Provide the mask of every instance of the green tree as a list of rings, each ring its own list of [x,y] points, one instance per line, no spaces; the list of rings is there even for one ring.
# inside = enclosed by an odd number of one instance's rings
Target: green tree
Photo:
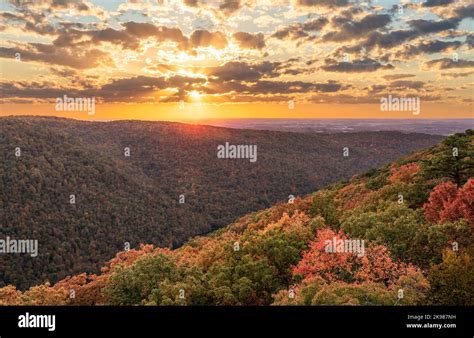
[[[468,130],[463,134],[455,134],[445,139],[440,145],[435,148],[435,152],[433,155],[423,162],[423,169],[425,177],[429,179],[436,178],[436,179],[447,178],[455,182],[458,186],[462,186],[469,178],[474,176],[474,148],[473,144],[474,130]]]
[[[115,272],[110,278],[110,283],[106,290],[108,298],[108,303],[112,305],[139,305],[148,302],[149,297],[153,292],[153,300],[159,304],[163,295],[159,285],[165,280],[178,281],[178,275],[176,266],[171,258],[162,254],[156,254],[158,255],[145,257],[139,260],[131,267],[125,268],[118,266]]]
[[[431,291],[429,295],[429,299],[433,304],[448,305],[474,305],[474,261],[472,255],[466,252],[462,253],[457,253],[447,248],[443,253],[443,260],[440,264],[433,266],[428,276],[431,286]]]

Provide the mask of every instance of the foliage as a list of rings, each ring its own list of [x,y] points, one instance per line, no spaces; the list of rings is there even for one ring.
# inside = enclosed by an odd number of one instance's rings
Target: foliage
[[[474,263],[473,256],[467,252],[461,253],[457,253],[451,250],[446,249],[443,254],[443,261],[439,264],[432,267],[428,277],[431,284],[431,291],[429,295],[429,299],[433,304],[454,305],[474,305]]]
[[[82,273],[66,277],[55,284],[44,283],[22,291],[11,285],[0,288],[0,305],[44,304],[97,305],[109,304],[118,305],[411,305],[428,304],[473,305],[474,288],[472,205],[473,201],[473,179],[466,179],[464,185],[458,185],[447,176],[427,178],[427,159],[431,164],[443,162],[435,158],[442,156],[445,144],[417,153],[366,175],[360,175],[343,184],[335,184],[312,195],[295,199],[294,203],[280,203],[272,207],[246,215],[220,230],[190,240],[180,248],[165,249],[143,244],[139,249],[120,252],[102,267],[99,274]],[[326,241],[335,239],[364,241],[364,251],[361,256],[354,252],[326,252]],[[472,134],[453,135],[448,142],[461,143],[474,138]],[[370,180],[381,185],[368,187]]]
[[[463,187],[458,188],[454,183],[450,181],[442,183],[435,187],[433,191],[431,192],[428,203],[424,204],[425,216],[427,220],[436,223],[448,221],[454,221],[460,219],[464,219],[469,222],[470,225],[474,227],[474,179],[469,179]]]
[[[9,257],[0,254],[0,287],[11,284],[22,290],[47,280],[54,284],[72,274],[99,273],[101,266],[129,243],[132,249],[143,243],[152,243],[160,247],[177,248],[191,237],[211,232],[231,223],[238,217],[288,200],[288,195],[304,195],[365,170],[381,165],[410,151],[435,144],[442,137],[417,134],[402,136],[396,132],[358,133],[353,135],[331,134],[285,133],[266,131],[250,131],[166,122],[125,121],[95,123],[57,118],[31,117],[1,117],[0,122],[0,211],[0,237],[38,239],[43,253],[34,259],[20,255]],[[235,161],[216,158],[216,146],[231,140],[236,144],[258,144],[258,161],[254,163],[245,160]],[[351,144],[351,155],[342,161],[340,155],[343,144]],[[21,148],[21,157],[14,156],[16,147]],[[70,204],[70,195],[75,195],[76,204]],[[185,198],[185,204],[178,203],[181,193]],[[130,149],[130,157],[125,156],[124,148]],[[275,221],[282,216],[275,213]]]

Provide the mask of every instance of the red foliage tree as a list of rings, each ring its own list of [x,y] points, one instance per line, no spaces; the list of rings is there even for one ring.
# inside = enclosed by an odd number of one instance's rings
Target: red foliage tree
[[[368,282],[383,283],[388,286],[396,282],[400,276],[405,274],[409,266],[403,263],[399,263],[391,259],[389,250],[384,245],[373,246],[366,249],[365,254],[360,257],[355,253],[337,252],[339,253],[326,252],[326,241],[330,241],[334,238],[343,240],[347,239],[346,235],[341,231],[337,233],[327,227],[319,230],[314,241],[310,243],[309,248],[303,255],[303,257],[293,270],[293,274],[302,275],[305,280],[312,278],[321,278],[328,282],[338,281],[353,282]]]
[[[429,202],[424,204],[425,215],[426,219],[432,222],[437,223],[448,221],[455,221],[463,218],[468,221],[471,226],[474,226],[474,179],[469,179],[467,183],[460,189],[454,183],[450,181],[442,183],[435,187],[431,193],[429,198]]]
[[[351,253],[342,253],[334,254],[326,251],[326,241],[332,241],[334,237],[338,240],[341,239],[343,240],[348,238],[341,231],[337,233],[327,227],[318,231],[315,240],[311,242],[308,250],[303,255],[303,257],[296,267],[294,267],[293,272],[295,274],[303,275],[305,278],[319,276],[328,281],[332,281],[340,279],[344,275],[350,275],[356,256]]]

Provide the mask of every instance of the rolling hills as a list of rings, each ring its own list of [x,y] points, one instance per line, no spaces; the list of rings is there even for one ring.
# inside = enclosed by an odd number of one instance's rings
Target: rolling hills
[[[23,292],[10,285],[0,289],[0,305],[99,305],[103,304],[116,305],[420,305],[425,304],[474,305],[474,132],[469,131],[449,137],[435,147],[413,153],[392,163],[353,177],[350,181],[333,184],[308,196],[245,215],[226,227],[204,236],[194,238],[175,250],[144,245],[139,248],[120,252],[102,268],[99,275],[85,273],[69,277],[53,285],[48,283],[32,287]],[[327,251],[327,241],[363,241],[364,251],[347,250]]]
[[[0,117],[0,237],[38,239],[40,253],[34,258],[23,255],[0,255],[0,285],[13,284],[22,289],[45,281],[56,282],[68,275],[85,272],[97,272],[104,263],[129,244],[133,249],[143,242],[170,248],[178,247],[191,237],[213,231],[233,222],[238,217],[288,199],[289,195],[305,195],[325,186],[387,163],[414,150],[428,147],[440,141],[441,136],[392,132],[368,132],[337,134],[313,134],[242,130],[166,122],[125,121],[107,122],[88,122],[65,119],[26,117]],[[254,164],[247,160],[217,159],[216,146],[226,143],[258,145],[258,160]],[[348,147],[348,156],[343,156],[343,149]],[[180,204],[180,194],[185,200]]]

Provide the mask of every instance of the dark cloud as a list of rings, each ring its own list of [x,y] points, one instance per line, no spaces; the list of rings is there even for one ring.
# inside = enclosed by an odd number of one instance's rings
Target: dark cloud
[[[215,1],[203,0],[183,0],[183,4],[189,7],[198,9],[204,7],[210,7],[211,9],[213,8],[212,4],[217,6],[214,11],[217,15],[226,17],[235,13],[245,5],[249,1],[233,0],[219,0]]]
[[[187,6],[193,7],[197,7],[198,3],[198,0],[183,0],[183,3]]]
[[[403,80],[400,80],[391,82],[389,83],[388,88],[406,89],[410,88],[413,89],[419,89],[423,87],[424,87],[425,83],[422,81],[415,81]]]
[[[221,66],[206,68],[206,75],[217,78],[221,81],[238,81],[253,82],[265,77],[272,77],[278,75],[277,71],[280,66],[280,63],[265,62],[258,64],[249,64],[242,62],[229,62]]]
[[[106,42],[120,46],[125,49],[137,50],[141,45],[142,40],[153,39],[158,42],[170,41],[175,42],[179,50],[188,50],[192,48],[212,46],[219,49],[225,48],[227,41],[225,34],[221,32],[210,32],[206,30],[195,30],[188,39],[179,28],[162,26],[156,26],[150,23],[127,22],[123,24],[124,29],[118,30],[111,28],[107,28],[99,30],[88,30],[86,31],[74,29],[63,30],[53,42],[54,45],[59,46],[96,45]]]
[[[466,36],[466,43],[469,48],[474,48],[474,34],[470,34]]]
[[[55,65],[67,66],[73,68],[80,69],[95,68],[101,65],[113,65],[112,61],[108,54],[98,49],[80,50],[70,51],[69,49],[59,48],[53,45],[39,44],[31,44],[26,47],[12,48],[0,47],[0,57],[14,59],[16,53],[20,53],[21,59],[23,61],[29,61]]]
[[[192,33],[190,37],[190,41],[194,47],[207,47],[211,46],[217,49],[224,49],[227,45],[227,41],[226,37],[223,33],[219,32],[210,32],[206,30],[197,30]]]
[[[350,39],[365,37],[367,33],[384,27],[391,22],[391,16],[386,14],[371,14],[366,16],[358,21],[352,21],[345,17],[338,17],[331,19],[331,25],[339,30],[330,32],[323,36],[322,41],[341,41],[352,40]]]
[[[237,11],[241,6],[241,1],[239,0],[223,0],[221,4],[219,5],[219,9],[221,10],[227,15],[231,14]]]
[[[206,79],[181,76],[163,77],[159,77],[137,76],[137,77],[117,79],[101,87],[97,92],[97,96],[104,98],[105,101],[133,101],[145,95],[153,94],[153,92],[165,89],[178,89],[182,96],[184,96],[185,91],[191,91],[194,85],[204,83]]]
[[[180,49],[188,49],[188,38],[184,36],[179,28],[168,27],[164,26],[158,26],[148,23],[127,22],[123,24],[124,29],[118,30],[109,28],[98,30],[86,30],[68,29],[61,31],[59,35],[53,42],[54,45],[61,46],[94,45],[100,44],[106,42],[121,46],[122,48],[135,50],[139,48],[142,40],[152,38],[159,42],[168,41],[176,42]]]
[[[417,75],[411,74],[391,74],[389,75],[384,75],[383,78],[389,81],[397,80],[407,78],[414,77]]]
[[[467,72],[457,73],[442,73],[441,75],[445,77],[456,78],[467,77],[471,75],[474,75],[474,71],[465,71]]]
[[[332,7],[341,7],[349,5],[349,1],[347,0],[297,0],[297,5],[303,6],[307,6]]]
[[[402,45],[408,41],[410,41],[428,34],[437,33],[447,30],[455,29],[459,25],[460,19],[456,18],[436,21],[419,19],[408,21],[408,23],[411,29],[406,29],[394,30],[387,32],[383,32],[375,31],[369,32],[367,38],[359,43],[351,46],[347,46],[340,48],[340,51],[347,52],[355,52],[359,51],[363,48],[369,51],[375,48],[386,49],[390,49]],[[442,44],[438,44],[436,47],[440,47]]]
[[[105,42],[111,43],[113,44],[120,45],[124,48],[131,49],[137,49],[140,45],[140,40],[135,37],[130,35],[126,30],[116,30],[111,28],[107,28],[102,30],[87,32],[85,35],[91,36],[91,44],[99,44]],[[66,38],[67,40],[67,33]]]
[[[455,12],[457,18],[461,19],[470,18],[474,18],[474,4],[470,4],[469,6],[460,7],[456,8],[454,12]]]
[[[299,81],[289,81],[285,82],[281,81],[260,81],[255,84],[250,86],[250,93],[274,94],[297,93],[320,92],[336,92],[343,89],[343,85],[339,83],[334,81],[330,81],[326,83],[314,83]]]
[[[27,98],[44,99],[42,100],[50,99],[54,99],[58,97],[61,97],[65,94],[72,96],[78,96],[82,94],[80,91],[74,88],[61,88],[55,87],[53,83],[47,82],[40,82],[34,81],[30,82],[24,81],[20,81],[16,82],[0,82],[0,90],[2,93],[2,98]]]
[[[271,36],[280,40],[287,39],[295,40],[308,37],[310,32],[317,32],[321,30],[329,21],[325,18],[319,18],[306,22],[289,25],[278,30]]]
[[[427,7],[432,7],[448,5],[449,4],[454,3],[454,0],[428,0],[422,4],[424,5],[422,6]]]
[[[330,72],[340,72],[353,73],[368,72],[372,72],[376,71],[380,69],[391,69],[394,67],[390,64],[384,65],[375,60],[368,58],[365,59],[357,60],[350,62],[339,62],[332,60],[326,60],[326,64],[320,67],[320,69]]]
[[[53,9],[63,9],[74,8],[80,11],[86,11],[90,10],[89,6],[81,0],[9,0],[7,1],[17,7],[24,8],[31,6],[47,6]]]
[[[408,21],[408,24],[415,30],[419,32],[424,34],[429,33],[435,33],[440,32],[445,30],[454,29],[458,26],[460,22],[460,18],[453,18],[449,19],[436,21],[420,19]]]
[[[410,59],[414,56],[425,53],[428,54],[438,53],[444,51],[448,49],[455,49],[462,46],[462,42],[458,41],[447,41],[436,40],[432,41],[422,41],[415,45],[409,45],[405,46],[403,50],[396,53],[395,58]]]
[[[424,65],[425,69],[430,70],[435,69],[440,70],[444,69],[461,68],[474,68],[474,61],[464,60],[459,59],[458,61],[453,61],[455,60],[447,58],[443,58],[441,59],[431,60],[424,63]]]
[[[244,32],[238,32],[233,34],[233,37],[238,43],[241,48],[252,49],[261,49],[265,47],[264,33],[252,34]]]
[[[223,86],[218,88],[222,90],[220,94],[230,93],[234,93],[258,95],[275,95],[298,94],[314,92],[331,93],[343,90],[347,88],[340,83],[333,81],[329,81],[325,83],[315,83],[300,81],[274,81],[262,80],[254,83],[246,84],[235,82],[228,82]]]

